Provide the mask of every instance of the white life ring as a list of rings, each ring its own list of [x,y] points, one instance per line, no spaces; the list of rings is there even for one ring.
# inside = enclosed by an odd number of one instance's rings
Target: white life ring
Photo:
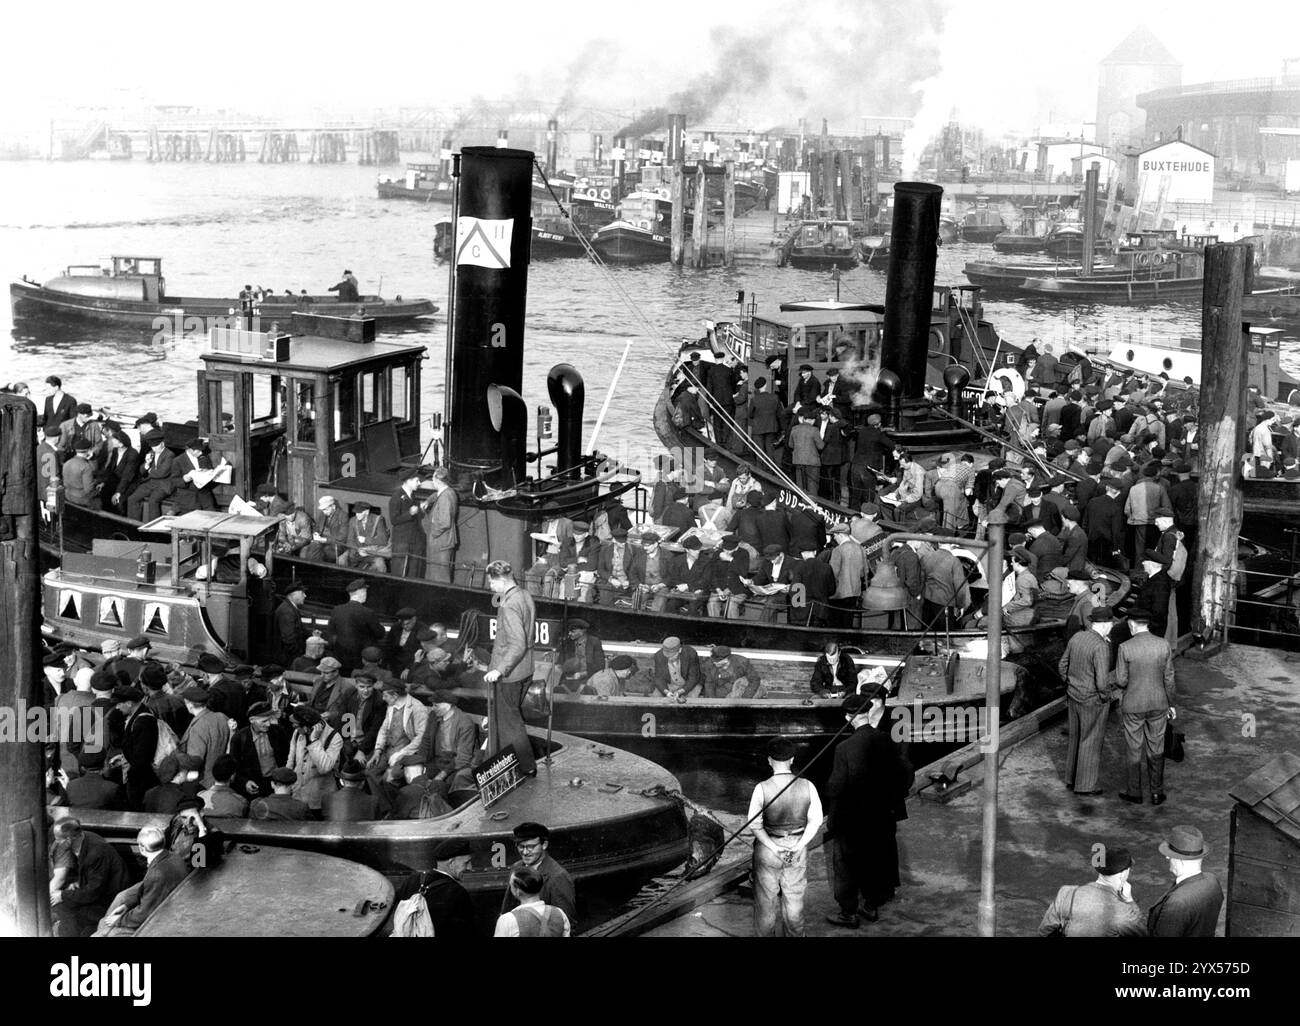
[[[612,192],[609,188],[600,189],[599,198],[602,200],[608,201],[612,199]]]
[[[598,198],[598,191],[593,187],[588,187],[584,192],[584,194],[587,198],[596,199]]]
[[[1153,254],[1152,261],[1154,265],[1163,265],[1167,259],[1166,255],[1162,253]]]
[[[999,368],[993,372],[989,380],[989,395],[998,398],[1005,397],[1004,385],[1010,385],[1011,390],[1010,394],[1015,402],[1019,402],[1026,395],[1026,384],[1022,375],[1013,368]]]

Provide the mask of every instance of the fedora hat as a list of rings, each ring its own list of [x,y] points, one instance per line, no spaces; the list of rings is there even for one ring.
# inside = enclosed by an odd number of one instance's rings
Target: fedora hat
[[[1168,858],[1187,860],[1193,860],[1205,857],[1209,852],[1200,829],[1190,826],[1175,826],[1170,829],[1167,839],[1159,844],[1158,849],[1160,853]]]

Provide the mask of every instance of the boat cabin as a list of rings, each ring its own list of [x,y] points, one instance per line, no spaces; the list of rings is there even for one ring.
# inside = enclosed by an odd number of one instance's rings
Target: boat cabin
[[[159,543],[96,538],[90,553],[64,553],[60,567],[45,574],[43,586],[43,620],[62,640],[97,648],[107,636],[124,641],[140,635],[150,638],[154,651],[165,658],[183,661],[202,651],[215,651],[242,658],[254,658],[268,637],[273,563],[272,543],[282,518],[199,510],[176,516],[164,516],[140,527],[141,532],[165,536]]]
[[[633,192],[624,197],[618,206],[618,215],[620,219],[639,229],[658,234],[667,233],[671,227],[671,217],[672,207],[670,190],[664,185],[652,190],[641,190]]]
[[[162,270],[162,259],[158,257],[113,255],[106,264],[71,265],[66,268],[64,274],[45,283],[46,288],[94,298],[138,301],[157,304],[165,299],[165,281]]]
[[[852,234],[853,226],[852,222],[824,219],[816,221],[806,221],[801,224],[794,245],[795,250],[828,248],[838,250],[852,250],[854,245]]]
[[[374,340],[373,330],[362,333],[363,342],[214,327],[198,375],[198,431],[210,443],[214,465],[223,457],[233,466],[230,485],[217,485],[216,502],[226,508],[235,495],[251,499],[258,484],[271,481],[299,505],[313,511],[319,494],[328,491],[345,507],[353,496],[386,497],[393,489],[393,474],[400,466],[420,462],[420,371],[426,349],[424,345]]]

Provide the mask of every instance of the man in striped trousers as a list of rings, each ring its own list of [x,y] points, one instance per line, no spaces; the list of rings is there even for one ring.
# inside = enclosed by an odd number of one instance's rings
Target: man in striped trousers
[[[1110,669],[1110,646],[1108,638],[1113,626],[1113,613],[1109,607],[1101,606],[1089,613],[1089,629],[1076,632],[1071,638],[1059,664],[1060,675],[1067,683],[1068,726],[1069,730],[1066,782],[1078,795],[1095,796],[1103,792],[1097,787],[1107,714],[1112,696],[1113,675]]]

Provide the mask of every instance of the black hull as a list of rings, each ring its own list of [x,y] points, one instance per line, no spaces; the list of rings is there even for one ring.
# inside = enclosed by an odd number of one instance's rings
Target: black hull
[[[603,229],[591,239],[593,247],[606,263],[630,264],[658,262],[667,262],[671,254],[671,246],[669,237],[635,229],[619,228],[612,231]]]
[[[214,324],[227,325],[232,317],[230,310],[239,310],[239,300],[207,297],[174,297],[160,303],[87,297],[48,289],[31,283],[16,282],[9,285],[14,320],[32,319],[92,322],[131,326],[159,331],[161,321],[178,332],[191,329],[186,324],[191,318],[203,324],[199,330],[205,331]],[[276,321],[287,328],[293,313],[347,317],[356,316],[364,307],[364,315],[375,319],[379,326],[411,321],[437,313],[438,307],[428,299],[386,300],[373,296],[363,297],[356,303],[340,303],[335,296],[313,297],[312,302],[265,300],[259,306],[259,317],[264,326]]]
[[[575,235],[543,230],[533,227],[531,241],[531,255],[533,259],[546,259],[580,257],[586,256],[587,252],[580,239]]]
[[[439,206],[450,207],[452,203],[452,190],[409,189],[404,185],[397,183],[385,183],[381,182],[376,185],[377,199],[398,199],[412,201],[432,206]]]
[[[963,242],[982,244],[994,242],[999,235],[1006,231],[1003,225],[992,225],[990,226],[963,226],[961,236]]]
[[[996,251],[1010,253],[1029,253],[1042,251],[1044,247],[1044,239],[1039,236],[1026,236],[1010,235],[1005,233],[993,239],[993,246]]]
[[[791,250],[788,260],[788,265],[801,270],[827,271],[837,268],[844,270],[853,269],[858,263],[858,256],[854,250],[827,252],[820,248],[809,251],[796,248]]]
[[[1083,254],[1083,238],[1075,236],[1070,236],[1062,238],[1049,239],[1043,247],[1046,253],[1053,258],[1075,260],[1080,259]]]

